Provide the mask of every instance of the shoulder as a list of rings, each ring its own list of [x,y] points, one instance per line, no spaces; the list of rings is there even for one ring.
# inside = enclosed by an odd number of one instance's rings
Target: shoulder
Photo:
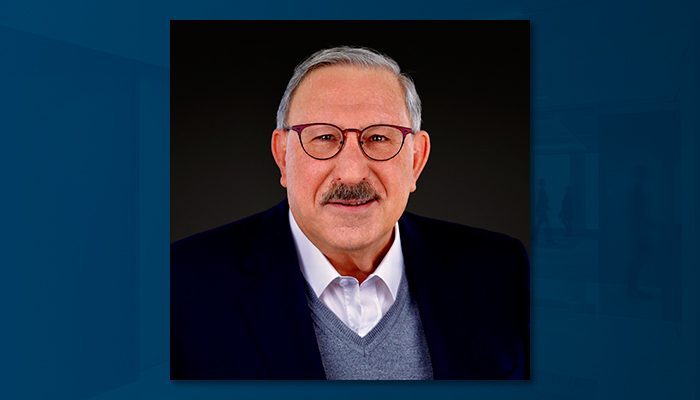
[[[407,275],[417,303],[422,309],[421,317],[427,335],[442,341],[447,352],[440,355],[451,362],[449,368],[437,372],[444,379],[505,379],[521,379],[529,377],[529,261],[524,247],[520,241],[508,235],[487,230],[406,213],[400,220],[401,238]]]
[[[421,282],[433,282],[439,287],[454,287],[455,292],[467,288],[480,291],[493,289],[500,293],[519,287],[529,286],[529,260],[524,245],[517,239],[505,234],[455,223],[437,220],[407,213],[400,221],[402,248],[406,265],[410,266]]]
[[[484,229],[461,224],[422,216],[408,212],[403,215],[402,220],[414,225],[419,229],[432,232],[444,237],[449,234],[481,240],[501,242],[516,240],[508,235]]]
[[[222,264],[234,265],[238,264],[251,254],[256,252],[258,247],[265,244],[261,242],[273,232],[281,230],[286,225],[286,204],[282,204],[265,211],[185,238],[172,243],[170,248],[171,262],[171,268],[175,269],[179,267],[196,263],[200,271],[204,268]]]
[[[286,221],[286,203],[272,209],[180,240],[171,245],[170,260],[170,305],[171,377],[175,379],[243,379],[266,377],[266,371],[255,345],[255,337],[249,313],[251,295],[258,295],[256,284],[260,282],[259,275],[267,263],[264,258],[269,252],[270,245],[265,240],[275,241],[274,235]]]
[[[505,261],[515,258],[527,258],[527,253],[521,241],[508,235],[501,233],[452,222],[444,221],[421,216],[407,212],[401,219],[400,224],[402,236],[406,234],[414,241],[419,242],[421,246],[435,255],[447,257],[451,256],[475,260],[484,259],[488,260],[492,263],[501,259]]]

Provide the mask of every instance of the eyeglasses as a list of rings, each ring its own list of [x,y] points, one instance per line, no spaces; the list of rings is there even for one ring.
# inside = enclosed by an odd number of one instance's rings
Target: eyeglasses
[[[318,160],[327,160],[336,156],[343,149],[348,131],[358,133],[358,143],[364,155],[371,160],[380,161],[387,161],[398,155],[402,148],[406,135],[413,133],[411,128],[385,124],[378,124],[369,126],[361,130],[352,128],[344,129],[329,123],[311,123],[287,127],[284,129],[298,132],[302,148],[307,155]]]

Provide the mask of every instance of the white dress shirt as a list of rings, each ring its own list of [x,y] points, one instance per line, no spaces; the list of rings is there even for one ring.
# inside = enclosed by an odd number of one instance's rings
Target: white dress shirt
[[[290,210],[289,219],[292,232],[295,241],[301,269],[303,275],[315,294],[336,316],[362,338],[373,329],[395,301],[401,279],[404,272],[404,264],[398,222],[394,228],[395,235],[391,246],[384,258],[373,272],[360,285],[356,278],[348,276],[341,276],[322,253],[306,236],[299,227]]]

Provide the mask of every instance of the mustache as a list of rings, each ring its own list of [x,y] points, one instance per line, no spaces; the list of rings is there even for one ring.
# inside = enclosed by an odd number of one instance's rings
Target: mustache
[[[323,194],[321,202],[324,205],[331,202],[344,201],[362,201],[379,200],[381,197],[371,184],[365,181],[363,181],[357,184],[350,185],[338,182],[334,182],[329,190]]]

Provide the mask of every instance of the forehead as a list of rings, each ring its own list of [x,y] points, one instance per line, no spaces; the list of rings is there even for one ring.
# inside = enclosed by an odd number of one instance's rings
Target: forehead
[[[403,89],[397,76],[391,71],[385,68],[342,65],[333,65],[319,68],[310,72],[302,81],[295,91],[290,104],[288,119],[290,124],[317,122],[330,122],[350,126],[378,123],[407,124],[409,121]]]

